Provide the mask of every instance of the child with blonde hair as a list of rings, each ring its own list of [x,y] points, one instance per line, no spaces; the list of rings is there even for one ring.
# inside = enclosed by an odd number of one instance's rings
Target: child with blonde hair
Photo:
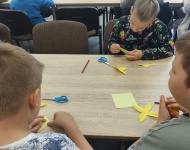
[[[128,60],[137,60],[141,59],[146,60],[152,60],[164,58],[169,57],[173,55],[173,46],[174,44],[171,38],[166,25],[158,19],[156,18],[160,10],[159,4],[157,0],[135,0],[135,2],[130,11],[131,15],[127,16],[124,16],[118,19],[112,31],[108,46],[109,48],[109,52],[112,54],[124,54],[121,50],[121,48],[123,48],[129,51],[129,52],[126,56]]]
[[[91,150],[92,148],[88,143],[78,128],[73,118],[70,114],[63,112],[56,112],[54,115],[54,120],[48,123],[49,126],[56,127],[63,129],[67,135],[64,134],[50,133],[43,134],[39,133],[30,133],[35,132],[40,128],[40,123],[46,120],[41,116],[36,117],[38,114],[40,109],[41,93],[42,74],[44,65],[37,60],[31,55],[21,48],[5,43],[0,43],[0,98],[0,149],[6,150],[7,149],[11,150],[15,149],[23,149],[32,150],[37,149],[56,150],[61,149],[78,150],[79,148],[85,150]]]

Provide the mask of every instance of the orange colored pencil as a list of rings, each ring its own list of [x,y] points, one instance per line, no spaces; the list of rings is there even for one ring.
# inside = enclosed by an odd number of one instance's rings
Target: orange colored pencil
[[[179,110],[173,109],[174,108],[169,108],[169,112],[172,113],[179,114]],[[154,104],[160,104],[160,102],[154,102]]]

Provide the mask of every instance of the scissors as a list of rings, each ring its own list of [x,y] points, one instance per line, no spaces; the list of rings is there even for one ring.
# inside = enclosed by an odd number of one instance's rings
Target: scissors
[[[112,66],[106,61],[108,60],[104,57],[100,57],[98,60],[98,62],[104,63],[108,65],[108,66]]]
[[[41,99],[44,100],[49,100],[56,101],[58,103],[63,103],[68,102],[68,98],[65,96],[58,96],[60,97],[56,97],[53,99]]]

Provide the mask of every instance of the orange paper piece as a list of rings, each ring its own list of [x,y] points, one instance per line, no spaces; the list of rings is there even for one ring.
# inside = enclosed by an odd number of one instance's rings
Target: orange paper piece
[[[142,114],[140,114],[138,120],[139,122],[143,122],[147,117],[148,116],[154,117],[158,117],[158,113],[154,112],[152,112],[150,111],[152,107],[152,104],[150,103],[148,104],[144,107],[144,109],[139,106],[135,104],[133,104],[133,107]]]
[[[155,64],[139,64],[137,65],[142,66],[146,68],[154,65]]]
[[[122,73],[126,75],[126,71],[125,73],[126,67],[121,67],[113,66],[113,68]]]

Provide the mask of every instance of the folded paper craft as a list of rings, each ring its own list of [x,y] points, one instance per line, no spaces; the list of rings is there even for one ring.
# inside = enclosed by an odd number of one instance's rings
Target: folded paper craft
[[[120,49],[121,51],[127,55],[129,55],[129,51],[125,50],[127,49],[121,48]]]
[[[38,131],[38,132],[44,129],[47,125],[47,124],[50,120],[48,118],[44,117],[45,121],[41,123],[41,127]]]
[[[144,107],[144,109],[139,106],[135,104],[133,104],[133,107],[142,114],[140,114],[138,120],[139,122],[143,122],[147,117],[148,116],[154,117],[158,117],[158,113],[154,112],[152,112],[150,111],[152,107],[152,104],[150,103],[148,104]]]
[[[42,102],[41,101],[40,107],[42,107],[46,106],[46,103]]]
[[[122,73],[126,75],[126,71],[125,73],[126,67],[121,67],[113,66],[113,68]]]
[[[153,64],[137,64],[140,66],[147,67],[145,68],[155,65]]]

